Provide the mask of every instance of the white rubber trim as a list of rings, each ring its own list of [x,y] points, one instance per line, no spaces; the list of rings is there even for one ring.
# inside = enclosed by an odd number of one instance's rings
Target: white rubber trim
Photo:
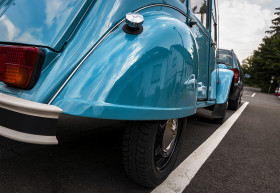
[[[12,96],[1,93],[0,94],[0,108],[6,109],[9,110],[23,114],[28,115],[39,117],[48,118],[58,119],[59,115],[63,112],[63,110],[53,105],[49,105],[30,101]]]
[[[193,178],[202,166],[213,152],[222,140],[233,125],[241,114],[245,109],[250,102],[245,102],[226,122],[222,125],[202,144],[188,157],[171,173],[165,181],[152,191],[152,193],[161,193],[165,192],[172,193],[180,193],[184,191],[184,190],[189,184]]]
[[[45,145],[54,145],[58,144],[58,142],[56,138],[56,136],[45,136],[29,134],[16,131],[12,130],[2,126],[0,126],[0,135],[7,138],[14,140],[23,142],[28,143],[38,144]]]

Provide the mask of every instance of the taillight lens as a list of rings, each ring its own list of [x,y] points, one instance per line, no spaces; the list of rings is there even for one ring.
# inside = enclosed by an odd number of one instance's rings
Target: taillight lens
[[[234,72],[234,82],[237,83],[238,83],[239,72],[238,69],[234,69],[233,67],[232,71]]]
[[[40,74],[41,70],[44,60],[45,55],[43,51],[36,47],[12,46],[0,46],[0,81],[2,81],[7,85],[20,88],[29,89],[33,87],[37,81]]]

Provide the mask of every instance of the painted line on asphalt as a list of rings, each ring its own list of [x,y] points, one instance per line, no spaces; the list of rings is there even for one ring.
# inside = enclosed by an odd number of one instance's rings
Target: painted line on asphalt
[[[184,191],[184,190],[189,184],[192,179],[219,144],[233,125],[245,109],[250,102],[245,102],[236,112],[217,129],[214,133],[189,156],[170,174],[166,180],[152,191],[152,193],[160,193],[164,192],[173,193],[180,193]]]
[[[253,97],[257,94],[255,93],[253,93],[252,96]]]

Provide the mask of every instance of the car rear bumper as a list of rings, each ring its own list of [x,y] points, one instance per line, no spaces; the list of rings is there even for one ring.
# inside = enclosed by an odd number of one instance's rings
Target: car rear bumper
[[[59,116],[63,111],[59,108],[55,106],[30,101],[0,93],[0,135],[11,139],[23,142],[29,143],[40,144],[53,145],[58,143],[56,137],[56,133],[57,121]]]

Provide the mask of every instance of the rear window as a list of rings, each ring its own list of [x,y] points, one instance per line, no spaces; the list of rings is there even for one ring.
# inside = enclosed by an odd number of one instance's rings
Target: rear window
[[[231,67],[233,66],[233,62],[232,55],[231,51],[225,50],[218,50],[218,64],[225,64],[226,66]]]

